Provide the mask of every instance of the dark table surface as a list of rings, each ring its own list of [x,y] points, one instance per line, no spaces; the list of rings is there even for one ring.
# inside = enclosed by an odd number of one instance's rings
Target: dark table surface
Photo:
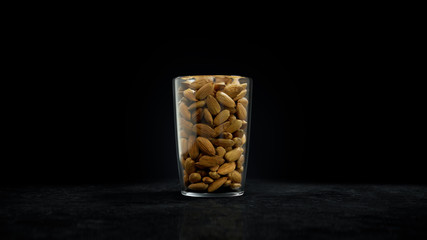
[[[179,191],[178,183],[174,181],[145,184],[126,184],[104,185],[0,187],[0,239],[32,238],[81,239],[252,239],[427,239],[427,187],[414,185],[353,185],[285,183],[269,181],[252,180],[247,183],[245,195],[241,197],[229,198],[194,198],[182,196]]]

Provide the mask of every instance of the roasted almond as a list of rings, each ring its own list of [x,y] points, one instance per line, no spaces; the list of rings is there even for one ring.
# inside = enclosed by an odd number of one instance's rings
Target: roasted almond
[[[205,101],[199,101],[195,102],[188,107],[188,110],[191,110],[203,107],[206,103]]]
[[[246,109],[248,105],[248,99],[246,98],[242,98],[237,101],[237,102],[242,104]]]
[[[202,182],[198,182],[200,183],[194,183],[189,185],[188,188],[195,191],[203,191],[207,189],[209,185],[206,184]]]
[[[212,179],[216,179],[215,180],[220,178],[221,176],[217,173],[219,172],[213,171],[211,171],[210,173],[209,171],[209,175]]]
[[[187,89],[184,91],[183,92],[184,97],[191,101],[197,101],[197,100],[195,96],[195,91],[191,89]]]
[[[181,154],[186,153],[187,151],[187,139],[185,138],[181,138],[180,141],[181,141],[180,144]]]
[[[224,110],[222,111],[217,115],[213,121],[214,125],[218,126],[219,125],[223,123],[228,119],[230,115],[230,111],[228,110]]]
[[[217,173],[221,175],[225,175],[229,173],[230,173],[235,170],[236,166],[235,162],[231,162],[229,163],[225,163],[222,165],[220,167],[217,172],[219,172]]]
[[[228,147],[232,147],[235,143],[232,139],[224,139],[218,138],[220,139],[213,139],[211,140],[214,145],[224,147],[224,148]]]
[[[241,186],[241,184],[239,183],[231,183],[230,187],[234,190],[236,190],[240,188]]]
[[[241,182],[241,178],[242,178],[240,173],[236,171],[232,171],[234,172],[229,173],[229,177],[232,182],[239,183]],[[191,179],[191,174],[190,177]]]
[[[192,131],[193,127],[193,124],[189,121],[186,120],[182,118],[180,118],[180,125],[183,130],[188,131]]]
[[[202,178],[208,175],[207,171],[203,170],[197,170],[196,172],[200,174]]]
[[[179,111],[182,117],[184,117],[184,119],[189,120],[191,119],[191,115],[190,111],[189,111],[187,106],[184,103],[180,103],[179,106]]]
[[[202,108],[200,108],[196,109],[191,115],[191,118],[192,122],[200,122],[202,119],[204,115],[204,112]]]
[[[207,184],[213,183],[214,181],[212,178],[208,177],[203,177],[202,181]]]
[[[219,83],[223,83],[228,84],[232,82],[233,80],[232,78],[228,77],[221,77],[217,76],[219,77],[215,77],[215,82]]]
[[[231,114],[229,118],[228,121],[232,122],[237,119],[235,115],[233,114],[232,116]]]
[[[214,132],[215,130],[215,136],[218,136],[224,132],[224,130],[230,126],[230,122],[228,121],[224,123],[216,127],[215,126]]]
[[[231,133],[235,133],[234,132],[241,128],[242,124],[242,120],[234,120],[227,129],[224,130]]]
[[[188,142],[188,152],[190,156],[192,159],[196,159],[199,155],[199,150],[197,142],[196,144],[196,139],[195,135],[191,135],[188,139],[187,144]]]
[[[201,175],[198,173],[193,173],[189,175],[189,181],[192,183],[196,183],[201,181]]]
[[[217,132],[209,126],[205,124],[195,124],[192,129],[192,131],[196,133],[201,136],[206,137],[213,137],[217,136]]]
[[[191,158],[187,158],[185,161],[184,166],[184,168],[187,174],[190,174],[196,171],[194,159],[193,161]]]
[[[242,137],[242,144],[245,144],[246,142],[246,137],[245,133]]]
[[[239,169],[238,167],[237,170],[239,173],[243,173],[244,168],[242,165]]]
[[[223,132],[222,135],[223,138],[226,139],[232,139],[233,138],[233,134],[232,134],[228,132]]]
[[[183,176],[183,181],[185,186],[187,186],[189,183],[189,178],[187,174],[185,173]]]
[[[234,147],[241,147],[243,144],[243,142],[241,138],[239,138],[235,137],[234,139],[233,137],[233,140],[235,143]]]
[[[248,90],[242,90],[237,96],[232,99],[235,101],[237,101],[241,99],[246,95],[247,91]]]
[[[237,163],[236,167],[239,168],[243,166],[244,160],[244,155],[241,155],[239,159],[238,159],[236,163]]]
[[[242,120],[242,124],[241,128],[244,129],[248,128],[247,127],[247,122],[244,120]]]
[[[216,180],[212,183],[210,184],[208,188],[208,192],[213,192],[217,190],[219,188],[227,181],[227,177],[224,177],[220,178]]]
[[[223,92],[219,91],[216,94],[216,98],[218,101],[220,103],[227,107],[231,107],[231,108],[235,107],[235,103],[232,98]]]
[[[234,98],[244,89],[244,88],[245,87],[240,84],[228,84],[224,89],[224,93],[226,93],[229,97],[233,99]]]
[[[247,114],[246,108],[240,103],[238,103],[236,108],[237,112],[237,117],[242,120],[246,120]]]
[[[223,185],[223,187],[229,187],[231,184],[231,180],[227,180]]]
[[[213,96],[209,95],[206,99],[206,102],[208,109],[212,115],[217,115],[221,110],[221,108],[217,100]]]
[[[214,84],[212,83],[208,83],[204,85],[199,89],[197,91],[195,94],[195,97],[200,100],[202,100],[204,99],[214,91]]]
[[[214,89],[215,91],[219,91],[224,89],[226,85],[226,84],[222,82],[220,83],[215,83],[214,85]]]
[[[219,169],[219,165],[217,165],[213,167],[208,168],[210,169],[210,171],[215,172]]]
[[[242,138],[243,134],[244,136],[244,131],[241,129],[239,129],[233,133],[233,136],[236,137]]]
[[[216,154],[221,157],[225,157],[224,156],[226,152],[224,148],[220,146],[216,148]]]
[[[225,154],[225,158],[230,162],[233,162],[238,160],[242,154],[243,152],[243,148],[239,147],[237,148],[236,148],[230,151]]]
[[[215,155],[216,152],[214,147],[210,141],[206,138],[202,137],[197,137],[197,139],[196,140],[200,150],[205,153],[209,155]]]
[[[213,167],[217,165],[220,165],[224,163],[224,159],[222,157],[218,156],[209,156],[205,155],[198,160],[200,161],[195,164],[198,166],[209,167]]]
[[[200,76],[199,78],[194,81],[190,84],[190,88],[191,88],[195,90],[201,89],[200,88],[208,83],[212,82],[212,79],[209,77],[204,77]]]
[[[207,108],[204,108],[203,113],[204,118],[209,125],[213,125],[213,118],[210,112]]]

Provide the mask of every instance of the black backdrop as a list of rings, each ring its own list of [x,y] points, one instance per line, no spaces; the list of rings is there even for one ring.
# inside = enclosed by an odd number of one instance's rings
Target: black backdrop
[[[46,40],[41,32],[37,42],[22,45],[21,66],[17,69],[15,81],[11,129],[14,133],[7,146],[13,148],[13,157],[7,157],[2,168],[2,183],[73,183],[96,182],[142,182],[165,178],[177,179],[177,170],[173,121],[172,78],[180,75],[199,74],[236,74],[254,78],[251,144],[248,178],[267,178],[291,181],[344,182],[424,183],[422,160],[414,155],[413,139],[404,134],[411,131],[410,115],[403,101],[408,96],[397,68],[402,63],[392,41],[375,32],[348,33],[316,32],[269,36],[215,34],[208,37],[184,37],[173,35],[164,38],[148,36],[136,37],[125,33],[101,35],[94,33],[80,33],[73,35],[61,35],[54,39]]]

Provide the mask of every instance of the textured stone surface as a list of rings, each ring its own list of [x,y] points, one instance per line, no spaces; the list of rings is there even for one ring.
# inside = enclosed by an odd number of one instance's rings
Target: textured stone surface
[[[233,198],[217,198],[206,199],[185,197],[180,194],[178,184],[174,181],[148,184],[118,185],[53,186],[0,187],[0,239],[32,238],[78,239],[83,238],[110,239],[277,239],[401,239],[427,238],[427,186],[391,185],[347,185],[283,183],[253,180],[248,182],[244,196]]]

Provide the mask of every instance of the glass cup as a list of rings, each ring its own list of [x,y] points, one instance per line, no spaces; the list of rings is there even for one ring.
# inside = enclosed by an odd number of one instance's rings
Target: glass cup
[[[252,82],[251,78],[233,75],[198,75],[196,76],[183,76],[174,78],[173,84],[175,119],[175,127],[179,176],[181,185],[181,193],[186,196],[201,197],[227,197],[243,195],[248,161]]]

